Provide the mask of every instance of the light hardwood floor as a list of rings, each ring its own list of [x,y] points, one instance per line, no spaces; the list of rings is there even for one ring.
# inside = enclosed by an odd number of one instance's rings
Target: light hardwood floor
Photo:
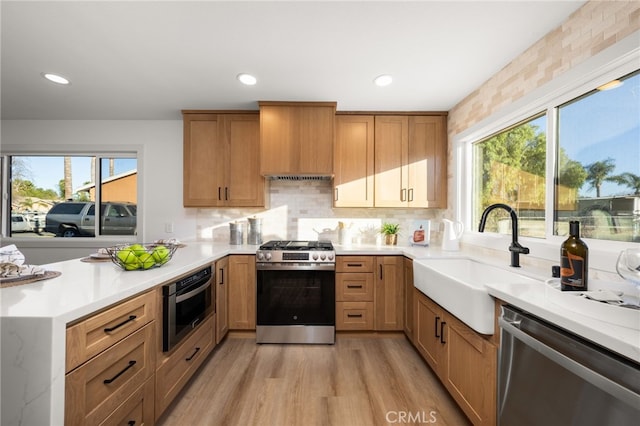
[[[159,426],[205,425],[318,426],[334,425],[338,426],[428,424],[440,426],[449,425],[468,425],[468,421],[441,384],[403,335],[379,337],[346,337],[338,335],[336,345],[258,345],[253,338],[228,336],[207,361],[159,420]]]

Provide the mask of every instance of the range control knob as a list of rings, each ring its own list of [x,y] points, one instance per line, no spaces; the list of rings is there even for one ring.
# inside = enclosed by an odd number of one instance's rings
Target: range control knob
[[[318,260],[318,253],[313,253],[312,255],[312,259],[314,260]]]
[[[331,261],[333,261],[334,257],[334,256],[333,254],[329,254],[328,256],[328,260]]]
[[[326,258],[326,253],[325,255],[324,253],[320,255],[321,260],[324,261]]]
[[[271,252],[270,254],[268,251],[265,255],[266,260],[269,261],[271,260],[272,256]]]
[[[257,259],[259,260],[263,260],[264,258],[264,254],[262,252],[258,252],[257,255]]]

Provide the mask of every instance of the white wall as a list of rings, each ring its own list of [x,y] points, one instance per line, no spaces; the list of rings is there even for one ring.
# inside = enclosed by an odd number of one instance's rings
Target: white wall
[[[138,241],[150,241],[161,238],[194,239],[196,230],[196,210],[182,208],[182,124],[180,120],[170,121],[48,120],[2,120],[0,152],[6,153],[19,151],[23,153],[70,149],[104,151],[110,147],[129,151],[133,148],[140,151],[138,161],[139,177],[139,214],[143,227],[138,229]],[[3,238],[2,246],[13,241],[24,252],[29,263],[40,264],[84,256],[92,252],[91,248],[105,245],[90,241],[54,238],[49,239]],[[165,223],[173,223],[174,233],[170,234],[165,233]]]

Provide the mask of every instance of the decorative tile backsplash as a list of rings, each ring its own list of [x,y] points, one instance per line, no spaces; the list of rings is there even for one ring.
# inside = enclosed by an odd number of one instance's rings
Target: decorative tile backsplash
[[[274,239],[297,239],[304,240],[329,239],[336,244],[375,244],[380,242],[379,230],[383,222],[400,223],[399,245],[408,245],[414,220],[431,220],[431,244],[440,240],[440,223],[444,210],[421,209],[359,208],[332,208],[332,181],[276,181],[269,181],[269,209],[247,208],[221,208],[197,209],[197,230],[198,240],[228,243],[230,238],[229,222],[247,222],[248,217],[262,218],[263,241]],[[339,231],[340,221],[347,231],[343,231],[344,242]],[[244,225],[244,241],[247,241],[248,225]]]

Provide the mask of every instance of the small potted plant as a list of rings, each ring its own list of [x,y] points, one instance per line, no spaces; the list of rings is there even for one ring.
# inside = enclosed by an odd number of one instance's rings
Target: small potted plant
[[[400,225],[386,222],[382,224],[381,233],[384,237],[384,241],[386,245],[397,245],[397,239],[400,227]]]

